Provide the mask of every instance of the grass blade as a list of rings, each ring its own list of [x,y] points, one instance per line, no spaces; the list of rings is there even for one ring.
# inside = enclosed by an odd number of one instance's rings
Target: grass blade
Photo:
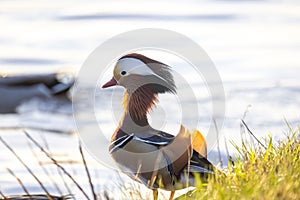
[[[38,183],[46,194],[49,199],[53,200],[53,199],[45,187],[42,183],[32,171],[24,162],[14,150],[4,141],[2,137],[0,137],[0,141],[4,144],[5,147],[10,150],[13,154],[26,169]]]
[[[43,165],[39,158],[38,159],[38,155],[35,152],[32,146],[28,140],[28,145],[32,153],[39,165],[43,171],[48,177],[49,179],[52,183],[55,188],[61,196],[63,195],[61,190],[59,189],[58,185],[57,185],[48,171]]]
[[[258,139],[249,128],[245,122],[244,121],[243,119],[242,122],[243,124],[247,130],[259,144],[263,147],[265,148],[263,149],[267,149],[267,147],[258,140]]]
[[[92,181],[89,170],[87,166],[85,158],[82,150],[82,146],[80,140],[79,143],[79,149],[82,159],[87,175],[89,182],[91,190],[91,191],[93,195],[94,200],[97,200],[97,195],[96,195]]]
[[[21,179],[16,176],[16,175],[11,169],[7,168],[7,170],[17,181],[22,188],[23,190],[29,198],[29,199],[33,199],[29,192],[21,180]]]
[[[221,155],[220,147],[219,138],[219,132],[215,119],[213,119],[214,125],[216,130],[217,136],[217,146],[219,159],[220,165],[223,166]]]
[[[66,181],[64,175],[63,177],[63,173],[62,173],[60,168],[57,165],[56,168],[57,166],[57,171],[59,175],[60,176],[65,188],[66,188],[66,189],[68,193],[68,194],[72,194],[71,190]],[[50,154],[51,154],[51,151],[48,143],[44,135],[42,133],[41,138],[43,141],[45,147]],[[75,196],[73,198],[74,200],[76,199]]]
[[[83,189],[78,183],[72,176],[71,174],[67,172],[67,170],[63,167],[53,158],[52,157],[47,151],[45,151],[43,147],[34,139],[25,131],[24,132],[26,136],[27,137],[44,153],[53,163],[61,169],[64,173],[65,174],[71,179],[76,186],[86,198],[86,199],[90,199],[89,197]]]

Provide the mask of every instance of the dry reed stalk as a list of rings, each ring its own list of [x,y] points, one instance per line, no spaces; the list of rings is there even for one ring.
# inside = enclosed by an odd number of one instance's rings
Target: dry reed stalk
[[[68,176],[72,181],[85,197],[86,199],[90,200],[89,196],[86,193],[83,189],[74,178],[69,172],[54,159],[40,144],[34,139],[25,131],[24,132],[25,134],[30,140],[31,141],[48,157],[52,162],[62,170],[64,174]]]

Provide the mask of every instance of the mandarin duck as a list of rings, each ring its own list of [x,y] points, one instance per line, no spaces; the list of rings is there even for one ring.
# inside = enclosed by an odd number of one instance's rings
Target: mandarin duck
[[[116,64],[113,71],[113,78],[101,87],[106,88],[113,86],[123,86],[125,90],[123,101],[123,106],[124,112],[117,128],[111,138],[111,142],[109,147],[109,151],[112,157],[116,162],[120,170],[136,181],[140,182],[153,190],[153,199],[158,200],[158,189],[163,189],[171,192],[170,199],[173,199],[176,190],[185,188],[191,186],[195,186],[197,177],[203,180],[214,173],[214,166],[207,159],[206,141],[200,132],[196,130],[190,133],[188,129],[181,125],[179,133],[173,135],[160,130],[156,130],[149,124],[147,115],[151,109],[155,106],[158,101],[158,94],[167,93],[176,93],[176,87],[170,66],[137,53],[133,53],[124,56],[119,59]]]

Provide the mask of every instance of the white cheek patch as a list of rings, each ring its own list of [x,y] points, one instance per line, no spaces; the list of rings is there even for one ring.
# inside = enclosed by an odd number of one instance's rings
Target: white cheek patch
[[[125,75],[133,74],[145,76],[148,75],[153,75],[165,81],[163,78],[156,74],[143,62],[138,59],[134,58],[124,58],[120,60],[119,60],[116,66],[119,72],[125,71],[128,73]]]
[[[155,75],[155,73],[144,63],[138,59],[132,58],[124,58],[120,60],[119,60],[116,67],[117,67],[120,72],[125,71],[129,74],[146,75]]]

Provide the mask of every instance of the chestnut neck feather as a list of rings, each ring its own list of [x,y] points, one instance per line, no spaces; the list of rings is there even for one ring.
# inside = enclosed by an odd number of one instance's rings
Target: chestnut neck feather
[[[157,93],[154,92],[152,87],[150,86],[152,85],[143,85],[137,89],[133,92],[125,91],[124,96],[123,103],[125,118],[126,116],[131,118],[133,122],[140,126],[145,126],[149,125],[148,123],[147,114],[155,105],[158,101]]]

